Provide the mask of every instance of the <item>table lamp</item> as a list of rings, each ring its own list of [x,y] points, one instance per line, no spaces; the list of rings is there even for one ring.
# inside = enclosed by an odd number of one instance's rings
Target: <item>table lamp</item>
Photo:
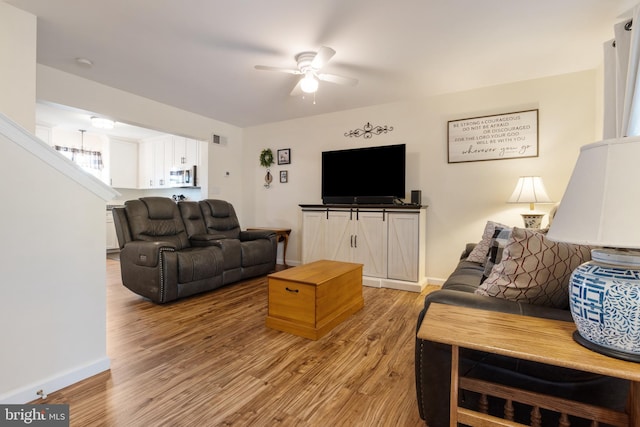
[[[542,220],[545,214],[534,210],[534,203],[553,203],[547,194],[541,177],[535,176],[521,176],[518,181],[514,190],[507,203],[529,203],[530,209],[527,213],[521,213],[526,228],[540,228]]]
[[[592,260],[578,267],[572,274],[569,285],[570,309],[577,328],[573,338],[580,344],[594,351],[621,359],[640,362],[640,250],[640,166],[640,137],[626,137],[607,140],[583,146],[564,195],[547,235],[550,240],[593,246],[591,253]]]

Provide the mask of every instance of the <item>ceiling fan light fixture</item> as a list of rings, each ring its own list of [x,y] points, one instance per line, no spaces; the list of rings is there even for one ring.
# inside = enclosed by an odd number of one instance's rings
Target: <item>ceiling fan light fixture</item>
[[[314,76],[312,72],[307,72],[302,80],[301,79],[300,86],[301,90],[306,93],[314,93],[317,91],[319,83],[315,76]]]

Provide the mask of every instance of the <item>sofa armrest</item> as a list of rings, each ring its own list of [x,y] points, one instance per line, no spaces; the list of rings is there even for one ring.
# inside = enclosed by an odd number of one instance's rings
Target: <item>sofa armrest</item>
[[[133,241],[126,244],[122,250],[120,255],[122,259],[135,265],[147,267],[155,267],[158,265],[160,258],[160,253],[165,250],[175,251],[177,248],[174,244],[166,241]]]
[[[467,243],[463,252],[461,253],[460,260],[466,259],[477,245],[477,243]]]
[[[481,309],[491,311],[516,314],[528,316],[552,319],[566,321],[572,321],[570,310],[565,310],[554,308],[535,305],[499,298],[491,297],[465,292],[461,292],[453,290],[441,289],[429,293],[425,298],[425,303],[424,308],[420,314],[418,321],[418,329],[422,321],[425,313],[431,303],[439,303],[458,306]]]
[[[276,233],[271,230],[245,230],[240,232],[239,237],[240,241],[248,241],[260,239],[271,239],[271,238],[275,239]]]
[[[190,244],[195,247],[220,246],[219,240],[226,238],[222,235],[208,234],[197,234],[189,237]]]

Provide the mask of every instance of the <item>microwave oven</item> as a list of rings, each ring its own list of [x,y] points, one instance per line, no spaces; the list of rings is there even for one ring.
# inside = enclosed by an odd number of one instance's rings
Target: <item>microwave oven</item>
[[[193,166],[181,168],[171,168],[169,176],[169,187],[189,187],[196,186],[196,176],[197,166],[193,165]]]

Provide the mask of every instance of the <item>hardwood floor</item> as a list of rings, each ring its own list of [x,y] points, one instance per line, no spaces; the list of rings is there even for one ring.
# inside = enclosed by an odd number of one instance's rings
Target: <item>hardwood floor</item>
[[[427,290],[422,294],[386,289],[364,287],[365,307],[317,342],[266,328],[267,302],[267,277],[250,280],[191,298],[164,305],[155,305],[132,293],[121,285],[119,262],[107,259],[107,351],[111,361],[111,370],[49,395],[46,403],[69,403],[72,426],[384,426],[425,426],[418,414],[414,381],[414,352],[415,322]]]

